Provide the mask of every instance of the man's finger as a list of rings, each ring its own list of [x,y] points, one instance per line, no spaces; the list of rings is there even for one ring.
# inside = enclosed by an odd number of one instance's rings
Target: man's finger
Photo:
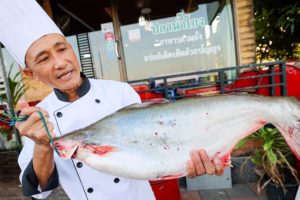
[[[213,157],[215,158],[212,160],[214,164],[216,172],[216,175],[220,176],[224,174],[224,166],[219,157],[215,156],[217,157]]]
[[[200,150],[200,156],[205,169],[206,173],[210,175],[215,174],[215,167],[214,165],[207,154],[206,151],[202,150]]]
[[[194,150],[192,151],[191,152],[191,158],[194,163],[196,174],[198,176],[205,174],[206,171],[203,164],[200,156],[198,151]]]
[[[186,167],[187,175],[189,178],[193,178],[197,175],[196,174],[194,163],[192,160],[188,160],[190,161],[187,161]]]
[[[24,116],[27,115],[28,116],[35,112],[40,111],[40,108],[36,107],[32,107],[28,106],[29,107],[25,107],[21,109],[20,115]]]
[[[29,105],[27,101],[23,99],[22,99],[18,101],[17,106],[18,110],[21,110],[27,107],[29,107]]]

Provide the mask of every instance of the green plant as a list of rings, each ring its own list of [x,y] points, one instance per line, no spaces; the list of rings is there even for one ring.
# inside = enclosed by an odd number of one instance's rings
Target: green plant
[[[285,186],[285,182],[292,177],[295,181],[299,182],[297,172],[295,168],[293,167],[295,158],[294,156],[282,135],[276,128],[270,125],[267,125],[249,136],[241,141],[235,148],[239,148],[249,140],[256,141],[261,141],[262,145],[260,148],[256,149],[254,154],[250,156],[251,161],[255,164],[259,177],[258,183],[257,187],[259,192],[268,184],[271,182],[283,188],[284,191],[286,191]]]
[[[14,75],[12,75],[12,70],[14,65],[12,64],[10,67],[8,75],[8,82],[11,94],[12,100],[12,105],[15,107],[17,103],[20,99],[25,93],[28,88],[22,83],[22,79],[20,70],[19,72],[18,72]],[[6,94],[1,94],[1,97],[3,101],[7,102],[7,98]]]

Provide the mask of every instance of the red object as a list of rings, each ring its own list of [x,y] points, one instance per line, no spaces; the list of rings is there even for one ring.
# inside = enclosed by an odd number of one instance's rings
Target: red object
[[[135,90],[139,95],[142,101],[158,98],[164,98],[163,94],[158,94],[154,92],[150,91],[143,91],[145,90],[149,90],[149,86],[145,85],[139,85],[137,86],[133,86],[133,87]]]
[[[169,180],[155,181],[150,181],[151,186],[155,196],[157,200],[179,200],[181,199],[179,187],[178,179],[173,179]]]
[[[286,74],[287,92],[287,96],[292,96],[297,98],[300,99],[300,87],[299,89],[300,81],[300,69],[295,66],[291,65],[287,65],[286,68]],[[258,88],[256,93],[261,95],[268,96],[270,95],[270,92],[268,87],[264,88]],[[265,85],[269,84],[269,78],[267,77],[261,77],[258,81],[257,85]],[[276,86],[275,89],[275,96],[280,96],[280,86]],[[280,83],[280,79],[279,75],[276,75],[275,78],[275,84],[279,84]],[[267,72],[266,70],[262,70],[261,72],[260,70],[260,74],[266,74]],[[275,69],[275,73],[277,73],[279,72],[279,68],[277,66]]]
[[[217,93],[220,91],[220,87],[213,86],[213,87],[202,88],[186,89],[178,89],[177,92],[181,95],[187,95],[204,94]]]
[[[249,71],[251,72],[247,72],[240,74],[239,79],[234,82],[230,87],[230,88],[235,89],[240,88],[244,88],[248,87],[255,86],[257,85],[258,79],[257,77],[253,78],[250,77],[253,76],[257,76],[258,74],[258,72],[256,71]]]
[[[107,34],[106,32],[104,36],[106,41],[113,41],[114,39],[114,33],[112,32],[107,32]]]

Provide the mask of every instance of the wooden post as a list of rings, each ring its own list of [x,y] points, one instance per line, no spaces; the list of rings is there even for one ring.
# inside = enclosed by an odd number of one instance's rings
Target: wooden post
[[[254,8],[253,1],[251,0],[233,0],[233,9],[234,17],[235,31],[236,41],[237,61],[237,65],[242,65],[251,64],[256,62],[256,42],[254,22]]]
[[[113,23],[115,38],[116,43],[117,47],[116,48],[118,60],[120,75],[120,80],[123,81],[128,81],[127,71],[125,63],[125,59],[123,45],[121,31],[120,26],[121,26],[120,24],[118,12],[118,7],[115,1],[116,0],[112,0],[111,2],[112,14]]]

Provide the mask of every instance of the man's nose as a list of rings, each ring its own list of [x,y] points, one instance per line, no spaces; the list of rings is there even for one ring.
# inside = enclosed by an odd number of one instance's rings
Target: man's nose
[[[66,66],[66,62],[64,58],[60,55],[55,55],[54,58],[54,65],[55,69],[60,69],[65,67]]]

